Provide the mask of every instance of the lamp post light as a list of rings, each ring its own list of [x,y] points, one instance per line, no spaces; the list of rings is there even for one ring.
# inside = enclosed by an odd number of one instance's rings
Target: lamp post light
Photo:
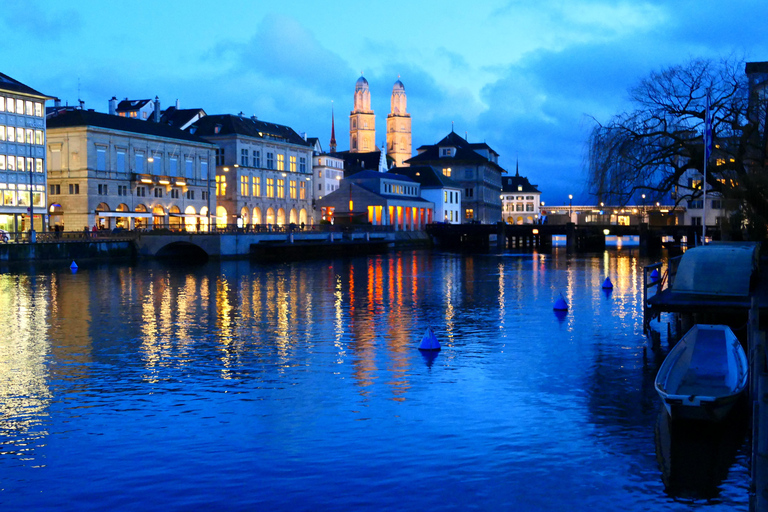
[[[569,194],[569,222],[572,221],[572,203],[573,195],[571,194]]]
[[[642,201],[641,220],[641,222],[645,222],[645,203],[646,195],[644,194],[641,195]]]

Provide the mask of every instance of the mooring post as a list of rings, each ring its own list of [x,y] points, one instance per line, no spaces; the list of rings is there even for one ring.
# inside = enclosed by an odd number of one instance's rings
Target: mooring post
[[[566,252],[570,253],[574,252],[577,244],[576,237],[576,225],[572,222],[568,222],[566,226]]]

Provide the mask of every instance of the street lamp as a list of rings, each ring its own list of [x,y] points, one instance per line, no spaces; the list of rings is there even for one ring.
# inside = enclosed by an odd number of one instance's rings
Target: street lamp
[[[643,194],[641,196],[643,204],[642,205],[641,216],[642,214],[641,221],[641,222],[645,222],[645,202],[646,196],[647,195]]]
[[[573,195],[569,194],[569,221],[571,221],[572,213],[572,203]]]

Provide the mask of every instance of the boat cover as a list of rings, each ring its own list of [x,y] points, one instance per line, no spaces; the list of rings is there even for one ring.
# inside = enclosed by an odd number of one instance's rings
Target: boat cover
[[[758,244],[747,242],[724,242],[711,244],[690,249],[683,254],[672,287],[674,292],[714,295],[745,296],[750,295],[750,285],[753,275],[757,271],[758,259]]]

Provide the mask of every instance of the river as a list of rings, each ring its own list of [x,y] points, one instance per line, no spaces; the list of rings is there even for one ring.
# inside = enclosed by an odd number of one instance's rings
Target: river
[[[661,346],[652,348],[642,331],[642,275],[647,262],[630,249],[594,255],[568,255],[557,249],[552,253],[466,255],[425,251],[408,251],[343,259],[267,264],[242,261],[189,266],[156,262],[127,265],[82,263],[75,273],[65,266],[7,267],[0,275],[0,509],[5,510],[293,510],[522,510],[550,511],[748,510],[749,450],[744,422],[738,418],[724,428],[669,425],[652,384],[668,346],[663,322]],[[439,354],[422,354],[416,347],[429,326],[443,345]],[[561,293],[571,307],[566,315],[556,315],[552,306]],[[606,276],[614,282],[612,293],[600,288]]]

